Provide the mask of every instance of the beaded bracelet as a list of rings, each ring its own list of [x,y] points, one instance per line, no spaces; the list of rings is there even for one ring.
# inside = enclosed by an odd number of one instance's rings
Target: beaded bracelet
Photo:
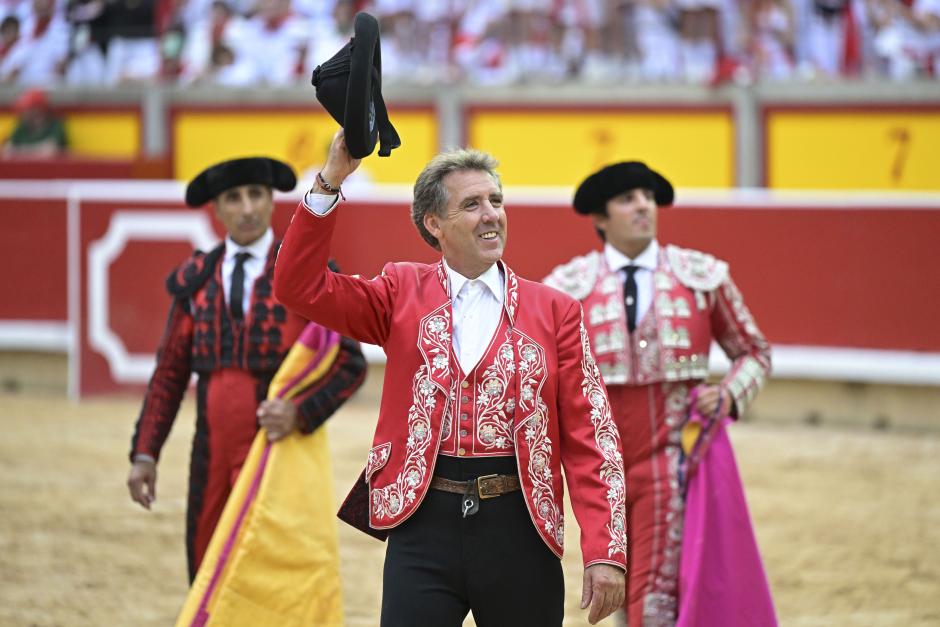
[[[338,194],[342,200],[346,200],[343,194],[341,189],[341,185],[336,187],[331,186],[322,176],[322,174],[318,171],[316,178],[318,185],[325,191],[331,194]]]

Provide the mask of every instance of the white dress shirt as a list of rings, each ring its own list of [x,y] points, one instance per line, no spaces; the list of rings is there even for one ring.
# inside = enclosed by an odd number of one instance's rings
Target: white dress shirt
[[[330,213],[333,208],[340,203],[341,197],[337,194],[322,194],[311,191],[307,191],[303,198],[303,204],[306,210],[317,216],[322,217]]]
[[[659,254],[659,243],[654,239],[643,252],[634,259],[629,258],[610,244],[605,244],[604,255],[609,268],[616,271],[622,283],[626,280],[625,266],[632,265],[640,267],[634,274],[637,286],[637,316],[636,321],[637,327],[652,303],[653,287],[653,273],[657,266]]]
[[[222,266],[222,275],[226,305],[230,305],[230,299],[232,275],[236,264],[236,254],[247,251],[251,256],[244,263],[245,282],[244,287],[242,309],[246,318],[248,317],[250,302],[254,284],[256,280],[262,273],[265,267],[269,250],[274,240],[273,230],[269,228],[262,236],[250,244],[243,246],[238,244],[228,236],[225,239],[225,251]]]
[[[459,364],[464,373],[472,371],[484,354],[500,322],[504,297],[503,278],[498,264],[494,264],[476,279],[469,279],[450,268],[445,260],[444,264],[450,283],[453,319],[453,348]]]

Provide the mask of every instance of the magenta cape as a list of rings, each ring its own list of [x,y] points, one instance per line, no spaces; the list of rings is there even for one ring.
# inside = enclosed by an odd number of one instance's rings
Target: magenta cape
[[[698,421],[705,426],[689,460],[686,504],[679,586],[679,607],[677,627],[776,627],[777,623],[773,603],[750,520],[743,489],[728,436],[725,427],[731,418],[715,419],[711,425],[694,411],[690,421]]]

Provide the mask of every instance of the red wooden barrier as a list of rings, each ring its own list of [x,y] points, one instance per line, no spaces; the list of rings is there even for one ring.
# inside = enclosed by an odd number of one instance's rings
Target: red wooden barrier
[[[864,200],[864,207],[818,196],[799,202],[743,195],[710,199],[689,194],[687,204],[660,211],[661,240],[708,251],[730,261],[733,275],[764,332],[777,347],[790,346],[913,353],[940,360],[940,255],[934,241],[940,232],[940,196],[913,201],[901,197]],[[206,247],[220,236],[209,209],[192,211],[181,205],[182,184],[99,184],[44,188],[46,193],[25,193],[25,185],[0,185],[0,211],[6,227],[0,236],[0,261],[5,270],[4,298],[0,307],[0,346],[25,321],[74,325],[78,393],[106,392],[146,381],[169,301],[162,284],[165,277],[195,243]],[[351,200],[342,207],[333,254],[344,272],[374,276],[388,260],[435,260],[438,254],[420,239],[410,221],[408,202],[399,195],[375,193],[372,199]],[[563,195],[553,200],[527,199],[507,189],[509,236],[506,260],[522,277],[539,280],[557,263],[601,245],[588,221],[567,209]],[[298,196],[280,197],[274,220],[275,232],[284,233]]]

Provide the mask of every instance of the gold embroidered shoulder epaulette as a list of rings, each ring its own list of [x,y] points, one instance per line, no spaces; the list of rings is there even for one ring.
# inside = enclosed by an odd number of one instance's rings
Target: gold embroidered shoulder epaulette
[[[679,281],[691,289],[702,291],[710,291],[716,289],[728,276],[728,264],[710,254],[691,249],[682,248],[671,245],[666,245],[666,257],[672,271]]]
[[[591,293],[597,278],[602,260],[601,252],[591,251],[585,255],[575,257],[568,262],[557,266],[542,282],[547,285],[563,292],[580,301],[587,297]]]

